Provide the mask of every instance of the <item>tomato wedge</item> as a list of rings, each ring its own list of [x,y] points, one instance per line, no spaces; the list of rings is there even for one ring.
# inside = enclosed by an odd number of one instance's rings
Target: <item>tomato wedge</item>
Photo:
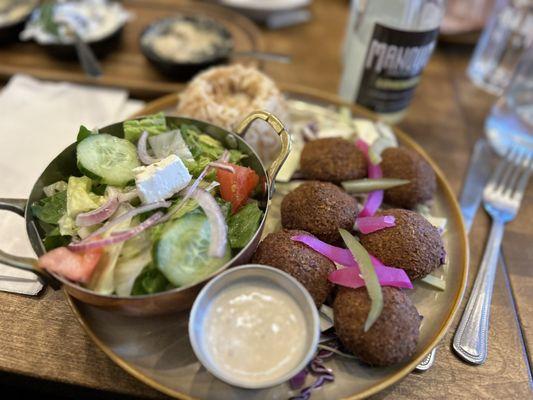
[[[72,281],[87,283],[90,279],[103,253],[103,248],[97,248],[81,252],[74,253],[65,247],[59,247],[39,257],[37,265],[42,268],[62,276]]]
[[[217,180],[220,185],[220,193],[223,200],[228,201],[232,204],[232,212],[235,213],[240,207],[244,205],[259,182],[259,177],[253,169],[229,163],[225,164],[232,166],[235,172],[233,172],[221,169],[217,169]]]

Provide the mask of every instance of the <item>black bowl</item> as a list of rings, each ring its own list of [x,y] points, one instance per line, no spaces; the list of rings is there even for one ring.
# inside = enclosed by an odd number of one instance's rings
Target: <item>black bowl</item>
[[[0,44],[2,45],[10,43],[19,41],[19,34],[24,28],[26,22],[33,11],[38,5],[38,1],[33,1],[32,6],[28,7],[27,12],[19,19],[4,25],[0,25]],[[31,4],[32,2],[27,2]]]
[[[199,72],[212,66],[227,63],[233,50],[233,39],[229,30],[220,23],[213,19],[202,16],[177,15],[176,16],[159,20],[149,25],[142,33],[139,39],[141,51],[153,66],[163,74],[171,79],[184,82],[190,79]],[[216,48],[213,53],[199,61],[179,62],[165,58],[156,53],[150,44],[150,37],[155,36],[165,31],[171,23],[178,21],[190,21],[202,27],[217,31],[224,39],[224,45]]]

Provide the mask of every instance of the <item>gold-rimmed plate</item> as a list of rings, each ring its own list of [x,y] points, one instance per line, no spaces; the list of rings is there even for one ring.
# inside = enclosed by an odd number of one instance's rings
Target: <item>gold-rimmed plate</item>
[[[117,364],[147,385],[176,398],[221,399],[286,399],[296,394],[285,384],[268,389],[252,391],[233,387],[218,380],[206,371],[195,357],[189,342],[187,331],[188,313],[182,313],[156,317],[142,318],[122,316],[80,303],[71,298],[67,299],[77,318],[93,341]],[[438,183],[436,197],[432,209],[433,214],[448,219],[444,240],[449,262],[437,272],[446,282],[446,290],[442,293],[422,284],[415,283],[415,289],[407,292],[423,317],[419,344],[415,356],[407,363],[385,368],[372,368],[352,360],[336,357],[326,364],[335,372],[336,381],[325,386],[311,397],[316,400],[341,398],[358,399],[376,393],[393,384],[409,373],[442,338],[449,327],[461,301],[466,283],[469,256],[467,239],[458,204],[442,172],[417,143],[399,129],[394,130],[401,144],[413,149],[425,157],[436,171]],[[285,86],[285,91],[290,98],[320,106],[323,113],[338,113],[340,108],[348,106],[333,96],[312,90]],[[178,99],[177,95],[169,95],[147,105],[140,113],[145,114],[161,111],[172,112]],[[278,226],[280,200],[284,194],[282,189],[275,195],[264,234]],[[355,106],[349,106],[354,116],[373,118],[368,112]]]

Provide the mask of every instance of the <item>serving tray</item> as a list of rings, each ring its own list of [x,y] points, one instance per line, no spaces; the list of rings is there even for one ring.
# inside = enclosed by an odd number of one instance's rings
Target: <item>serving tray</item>
[[[286,399],[299,393],[285,384],[262,390],[250,390],[235,388],[213,377],[197,360],[189,343],[187,331],[188,312],[156,317],[142,318],[121,316],[89,306],[67,297],[70,305],[77,318],[95,344],[117,364],[132,375],[148,385],[172,397],[183,399]],[[421,327],[419,344],[415,355],[409,362],[385,368],[372,368],[353,360],[336,356],[325,364],[335,372],[335,382],[327,384],[313,393],[312,400],[319,400],[345,398],[350,399],[360,399],[376,393],[393,384],[409,373],[441,339],[448,329],[459,306],[466,284],[469,258],[467,238],[458,204],[442,172],[421,147],[400,130],[393,128],[401,144],[419,152],[433,167],[437,175],[437,191],[431,214],[448,219],[444,239],[448,259],[447,264],[435,272],[447,282],[445,292],[437,291],[422,283],[415,283],[415,289],[407,292],[424,318]],[[372,119],[372,115],[364,109],[343,103],[334,96],[312,90],[286,85],[284,91],[290,100],[290,112],[298,118],[305,117],[305,109],[314,114],[319,113],[325,117],[338,118],[339,112],[350,110],[353,117]],[[290,187],[278,185],[278,191],[272,201],[272,206],[265,228],[265,235],[279,228],[279,207],[283,196]],[[148,104],[139,114],[146,114],[162,111],[172,114],[179,96],[174,93]],[[307,377],[306,386],[312,383],[312,377]]]

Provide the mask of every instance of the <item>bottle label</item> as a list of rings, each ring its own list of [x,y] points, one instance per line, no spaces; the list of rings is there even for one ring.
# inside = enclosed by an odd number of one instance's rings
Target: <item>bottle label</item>
[[[356,98],[356,102],[378,113],[390,113],[400,111],[408,107],[411,100],[423,69],[427,63],[435,46],[438,33],[438,29],[412,32],[393,29],[376,23],[367,51],[365,58],[359,91]]]

